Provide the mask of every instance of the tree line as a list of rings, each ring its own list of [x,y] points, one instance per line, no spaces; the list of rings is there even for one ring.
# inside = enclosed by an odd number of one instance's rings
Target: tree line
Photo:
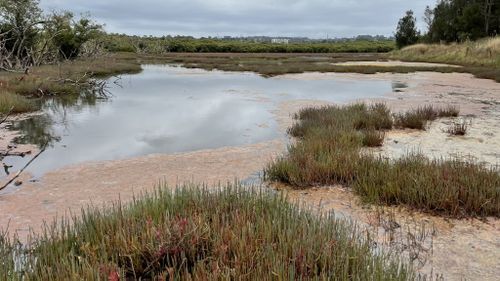
[[[414,15],[413,11],[407,11],[405,16],[399,21],[395,36],[398,47],[402,47],[420,42],[432,43],[447,42],[461,42],[469,40],[476,40],[485,37],[498,35],[500,31],[500,0],[439,0],[434,8],[427,6],[424,15],[423,20],[427,26],[427,32],[422,34],[417,30],[416,25],[417,20]]]
[[[285,44],[275,44],[268,42],[256,42],[249,40],[226,40],[211,38],[204,38],[198,39],[186,37],[160,37],[138,36],[132,36],[120,34],[107,34],[104,45],[107,51],[114,52],[131,52],[151,54],[157,54],[173,52],[206,53],[281,53],[334,53],[347,52],[351,53],[372,52],[389,52],[395,48],[394,41],[389,39],[381,40],[357,40],[338,42],[325,43],[321,42],[305,42]]]

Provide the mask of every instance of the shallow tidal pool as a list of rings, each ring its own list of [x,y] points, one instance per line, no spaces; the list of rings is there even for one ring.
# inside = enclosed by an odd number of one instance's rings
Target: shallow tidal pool
[[[175,66],[144,65],[141,73],[110,79],[109,90],[112,95],[105,99],[85,97],[73,100],[57,99],[44,101],[42,114],[13,123],[9,128],[20,132],[21,136],[16,139],[16,143],[35,144],[42,147],[48,144],[47,149],[25,170],[37,178],[48,172],[68,165],[91,161],[112,160],[159,153],[177,153],[256,143],[284,137],[278,128],[272,112],[283,101],[300,99],[329,101],[341,103],[361,99],[379,97],[398,89],[399,84],[388,81],[370,80],[355,80],[339,78],[315,80],[290,79],[286,77],[265,78],[256,74],[188,69]],[[32,158],[9,157],[3,162],[14,166],[10,171],[17,171]]]

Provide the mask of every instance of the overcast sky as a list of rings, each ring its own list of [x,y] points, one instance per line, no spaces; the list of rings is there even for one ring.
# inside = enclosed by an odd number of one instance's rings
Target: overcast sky
[[[422,28],[422,16],[426,5],[433,5],[437,0],[41,0],[42,7],[47,11],[64,9],[79,13],[89,13],[100,22],[106,24],[106,31],[142,35],[189,35],[198,37],[205,36],[248,36],[257,35],[280,36],[305,36],[313,38],[338,37],[349,37],[362,34],[380,35],[392,35],[398,20],[407,9],[413,9]]]

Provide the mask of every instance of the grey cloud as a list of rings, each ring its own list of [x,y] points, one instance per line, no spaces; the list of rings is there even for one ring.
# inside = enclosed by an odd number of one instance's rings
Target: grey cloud
[[[432,5],[435,0],[417,0],[413,1],[399,0],[267,0],[146,0],[139,1],[133,0],[74,0],[70,1],[60,0],[41,0],[42,6],[48,10],[56,10],[65,9],[80,13],[90,12],[97,20],[106,24],[106,29],[111,32],[145,35],[158,35],[177,34],[199,36],[234,35],[259,35],[324,37],[327,33],[332,37],[342,37],[363,34],[376,34],[391,35],[399,18],[409,9],[413,9],[422,25],[421,16],[426,5]]]

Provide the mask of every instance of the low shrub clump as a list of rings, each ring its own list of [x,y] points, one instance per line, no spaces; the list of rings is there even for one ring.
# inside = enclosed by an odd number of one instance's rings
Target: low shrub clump
[[[385,131],[379,129],[389,129],[393,123],[389,123],[391,113],[381,104],[370,106],[361,103],[343,107],[334,106],[304,109],[295,117],[301,121],[289,129],[291,135],[298,137],[298,141],[290,146],[287,155],[280,157],[268,165],[265,171],[265,179],[282,182],[297,188],[304,188],[317,185],[328,185],[343,184],[349,186],[367,202],[389,205],[397,205],[402,204],[420,210],[453,217],[474,216],[500,216],[500,173],[495,169],[489,169],[472,161],[462,161],[457,159],[445,160],[430,160],[420,155],[409,155],[395,161],[360,153],[363,146],[372,147],[382,145]],[[450,107],[440,109],[429,106],[425,106],[394,116],[396,127],[419,129],[424,129],[426,122],[442,117],[453,117],[458,115],[458,109]]]
[[[425,130],[428,122],[436,120],[437,118],[450,117],[458,117],[459,111],[456,107],[450,106],[443,108],[436,108],[432,106],[427,105],[402,113],[395,114],[395,126],[399,128],[405,128],[412,129]]]
[[[7,280],[275,280],[413,280],[415,275],[411,268],[388,255],[373,249],[373,242],[350,223],[337,219],[332,215],[318,216],[288,203],[284,197],[235,185],[216,190],[209,190],[192,187],[186,187],[171,191],[163,188],[124,207],[118,203],[106,211],[89,209],[71,223],[64,222],[56,228],[48,229],[45,235],[31,238],[32,245],[27,248],[18,247],[8,239],[0,236],[0,279]]]

